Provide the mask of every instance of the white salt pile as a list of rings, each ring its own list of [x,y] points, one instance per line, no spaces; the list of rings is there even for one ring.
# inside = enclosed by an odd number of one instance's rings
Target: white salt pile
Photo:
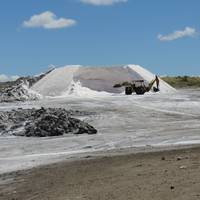
[[[97,94],[104,95],[108,95],[114,93],[122,93],[124,90],[124,88],[113,88],[114,84],[121,83],[127,81],[139,80],[143,80],[146,82],[150,82],[155,78],[155,74],[153,74],[140,66],[136,65],[129,65],[117,67],[95,67],[79,66],[68,66],[57,68],[48,74],[34,85],[31,89],[45,96],[53,96],[51,97],[67,95],[86,96],[96,96]],[[162,93],[175,91],[176,90],[162,80],[160,78],[160,91]]]

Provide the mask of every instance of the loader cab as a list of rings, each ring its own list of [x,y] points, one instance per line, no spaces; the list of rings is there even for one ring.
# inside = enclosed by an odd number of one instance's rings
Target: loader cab
[[[144,80],[135,80],[137,81],[133,81],[131,85],[127,85],[125,88],[125,94],[128,95],[132,95],[133,92],[134,94],[134,92],[138,95],[143,95],[146,91],[146,84]]]
[[[143,80],[136,80],[138,81],[134,81],[134,90],[137,95],[143,95],[147,90],[146,91],[147,86],[146,85],[147,83]]]

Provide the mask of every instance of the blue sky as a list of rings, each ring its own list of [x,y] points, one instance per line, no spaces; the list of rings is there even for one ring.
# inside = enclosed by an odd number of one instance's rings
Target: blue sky
[[[93,65],[138,64],[158,74],[179,75],[177,74],[200,75],[200,0],[135,0],[39,0],[1,0],[0,3],[0,74],[13,75],[23,75],[36,74],[47,70],[49,65],[61,66],[69,64]]]

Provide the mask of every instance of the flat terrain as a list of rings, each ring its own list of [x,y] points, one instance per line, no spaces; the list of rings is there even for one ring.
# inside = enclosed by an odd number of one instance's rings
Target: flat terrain
[[[195,200],[200,199],[200,148],[192,148],[194,149],[177,150],[151,153],[145,153],[126,155],[97,158],[88,158],[84,160],[69,162],[62,162],[47,166],[35,168],[34,169],[0,176],[1,181],[0,190],[0,200],[76,200],[80,199],[91,200],[124,200],[133,199],[142,200],[146,199],[159,200]]]
[[[51,99],[44,99],[40,101],[0,104],[0,112],[20,108],[42,108],[40,107],[62,108],[90,112],[91,114],[79,118],[94,126],[99,132],[94,135],[83,134],[78,136],[74,135],[67,135],[59,137],[36,138],[16,137],[8,135],[4,135],[0,136],[0,174],[3,173],[35,167],[42,164],[48,164],[75,157],[79,158],[79,154],[103,151],[106,152],[113,149],[130,148],[146,148],[146,146],[159,147],[164,147],[174,145],[188,145],[200,143],[200,136],[199,132],[200,128],[200,90],[180,90],[171,94],[146,94],[142,96],[135,95],[129,96],[122,95],[112,96],[106,96],[90,98],[74,97]]]

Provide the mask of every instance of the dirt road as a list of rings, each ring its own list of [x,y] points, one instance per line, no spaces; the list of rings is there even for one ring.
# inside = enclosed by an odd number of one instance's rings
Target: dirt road
[[[200,148],[177,150],[152,153],[144,153],[119,156],[105,157],[92,159],[88,158],[84,160],[71,162],[64,162],[20,172],[0,176],[1,181],[0,188],[0,199],[3,200],[130,200],[178,200],[196,200],[200,199]]]

